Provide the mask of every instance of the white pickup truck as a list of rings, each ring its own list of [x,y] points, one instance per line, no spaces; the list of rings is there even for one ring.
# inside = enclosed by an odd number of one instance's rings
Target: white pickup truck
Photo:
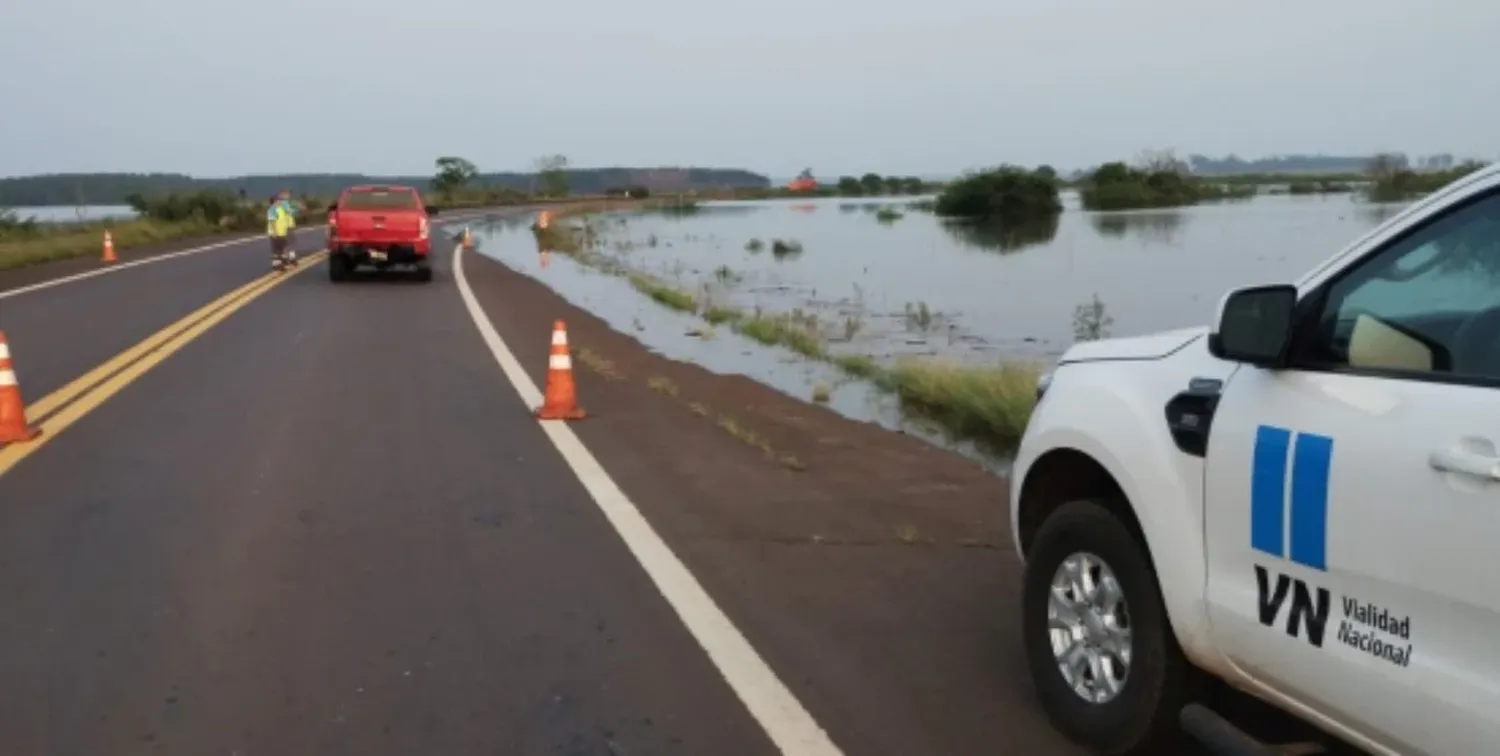
[[[1026,566],[1022,614],[1026,652],[1039,699],[1057,728],[1096,753],[1172,754],[1181,710],[1215,677],[1373,754],[1500,754],[1500,574],[1491,558],[1500,555],[1500,165],[1469,174],[1398,214],[1293,284],[1233,290],[1221,301],[1215,327],[1075,344],[1038,386],[1038,403],[1019,449],[1012,480],[1011,525]]]

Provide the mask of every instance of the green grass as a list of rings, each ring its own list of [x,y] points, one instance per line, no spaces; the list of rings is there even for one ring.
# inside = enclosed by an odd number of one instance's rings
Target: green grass
[[[739,320],[743,317],[743,313],[735,309],[718,306],[710,306],[703,312],[703,317],[711,324],[716,326],[726,323],[731,323]]]
[[[675,310],[686,312],[697,312],[697,301],[691,293],[660,282],[643,274],[633,273],[627,276],[631,284],[639,291],[645,294],[658,303]]]
[[[145,220],[126,220],[75,225],[56,225],[40,224],[30,231],[0,232],[0,269],[12,269],[54,261],[102,254],[103,232],[109,229],[117,252],[148,244],[212,236],[226,231],[202,220],[174,223]]]
[[[898,395],[905,405],[915,408],[959,436],[980,439],[1006,446],[1018,443],[1035,404],[1036,385],[1042,369],[1034,364],[1012,363],[990,366],[971,366],[946,361],[909,359],[898,362],[880,377],[880,383]]]
[[[871,357],[864,355],[837,355],[832,357],[832,362],[846,372],[854,376],[867,379],[878,377],[882,371],[880,365]]]
[[[1463,177],[1484,167],[1483,163],[1469,161],[1445,171],[1425,172],[1418,173],[1404,168],[1387,168],[1375,170],[1372,182],[1366,191],[1368,199],[1372,201],[1397,201],[1410,199],[1434,192]]]
[[[763,344],[774,346],[783,346],[807,357],[820,358],[825,354],[822,340],[815,330],[810,324],[794,315],[784,314],[771,316],[758,315],[744,316],[734,322],[733,326],[736,331]]]

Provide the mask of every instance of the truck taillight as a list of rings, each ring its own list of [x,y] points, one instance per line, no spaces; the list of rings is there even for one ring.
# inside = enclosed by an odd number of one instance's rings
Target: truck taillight
[[[428,239],[429,235],[429,222],[427,218],[424,217],[419,219],[419,239],[424,240]]]

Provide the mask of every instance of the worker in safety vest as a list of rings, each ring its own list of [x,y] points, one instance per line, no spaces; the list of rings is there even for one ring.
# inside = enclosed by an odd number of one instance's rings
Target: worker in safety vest
[[[290,199],[290,193],[285,190],[272,197],[267,212],[267,232],[270,242],[273,267],[279,268],[296,263],[296,253],[292,243],[295,226],[296,209]]]

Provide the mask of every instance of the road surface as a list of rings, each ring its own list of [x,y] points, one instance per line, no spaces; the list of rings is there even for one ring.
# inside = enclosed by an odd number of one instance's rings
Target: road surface
[[[386,280],[333,285],[316,257],[295,275],[271,277],[258,240],[14,294],[0,275],[0,329],[8,335],[27,401],[48,431],[40,444],[0,449],[0,748],[5,754],[807,754],[1073,754],[1034,709],[1013,615],[1018,576],[1004,530],[1004,485],[962,460],[909,439],[841,419],[750,383],[666,361],[482,255],[442,253],[431,285]],[[588,420],[561,430],[533,420],[530,399],[544,378],[551,322],[567,318]]]

